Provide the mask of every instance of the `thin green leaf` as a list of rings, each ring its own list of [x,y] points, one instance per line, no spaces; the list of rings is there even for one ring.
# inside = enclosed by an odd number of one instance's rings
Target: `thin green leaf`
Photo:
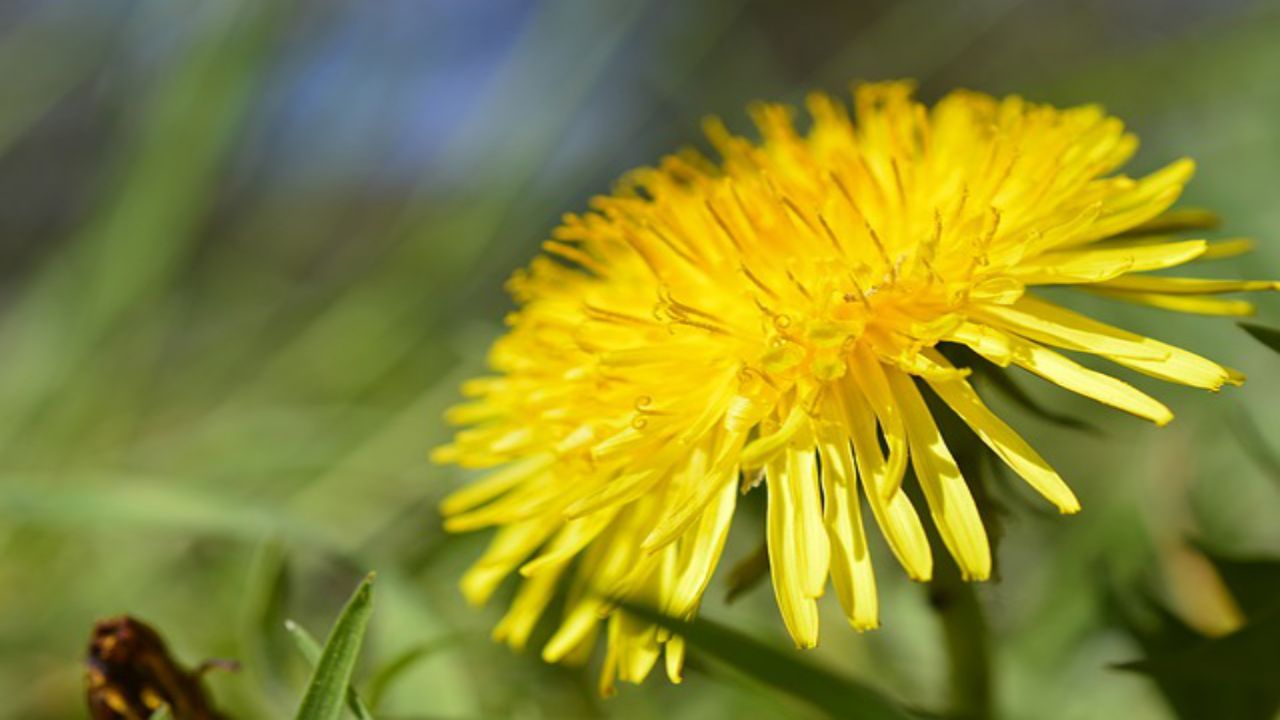
[[[834,717],[855,717],[861,720],[905,720],[912,716],[874,689],[763,643],[712,621],[699,618],[689,621],[671,618],[645,606],[619,601],[625,610],[643,619],[654,623],[684,637],[689,645],[754,679],[814,706]]]
[[[288,601],[289,575],[282,543],[272,538],[259,542],[253,553],[236,623],[237,642],[240,657],[254,668],[260,668],[271,682],[283,684],[285,679],[279,674],[290,651],[288,643],[276,630],[287,621],[285,613]]]
[[[376,708],[392,682],[417,663],[439,650],[457,642],[461,636],[451,635],[433,641],[410,647],[377,669],[369,679],[367,685],[367,694],[370,706]]]
[[[291,620],[285,620],[286,629],[294,639],[295,645],[306,661],[314,668],[322,654],[322,648],[312,635],[297,623]],[[352,686],[348,685],[346,693],[347,705],[359,720],[373,720],[372,713]]]
[[[305,695],[296,715],[297,720],[338,720],[341,716],[343,704],[347,701],[351,679],[355,668],[363,638],[372,611],[374,573],[370,573],[360,584],[335,623],[317,660]],[[315,649],[314,640],[299,642],[305,654]],[[294,631],[295,638],[305,636]]]
[[[149,720],[173,720],[173,716],[169,704],[165,704],[158,708],[149,716]]]
[[[1274,682],[1274,668],[1280,665],[1280,606],[1273,600],[1270,607],[1255,614],[1246,626],[1221,638],[1204,636],[1154,599],[1140,594],[1114,592],[1110,605],[1120,623],[1142,647],[1145,657],[1135,661],[1114,665],[1116,669],[1147,675],[1161,691],[1176,717],[1187,720],[1211,717],[1226,717],[1242,720],[1272,720],[1280,706],[1280,686]]]
[[[1257,340],[1267,346],[1275,352],[1280,353],[1280,330],[1251,323],[1242,322],[1237,324],[1249,334]]]
[[[1280,684],[1275,683],[1275,669],[1280,663],[1280,614],[1273,612],[1235,632],[1219,638],[1208,638],[1181,648],[1172,649],[1117,667],[1148,675],[1158,684],[1179,717],[1189,720],[1208,717],[1228,717],[1243,720],[1272,720],[1280,708]]]

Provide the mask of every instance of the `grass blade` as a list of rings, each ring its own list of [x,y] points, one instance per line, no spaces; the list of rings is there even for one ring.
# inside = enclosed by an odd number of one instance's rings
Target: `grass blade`
[[[685,621],[666,616],[650,608],[625,602],[619,602],[626,611],[680,635],[693,647],[754,679],[812,705],[833,717],[855,717],[861,720],[905,720],[912,716],[876,690],[746,636],[732,629],[702,618]]]
[[[292,620],[285,620],[286,629],[294,639],[297,648],[307,662],[314,668],[322,654],[322,648],[309,632]],[[353,687],[348,684],[346,692],[346,701],[347,705],[359,720],[373,720],[372,713]]]
[[[332,629],[322,651],[317,653],[317,659],[306,693],[295,717],[299,720],[336,720],[341,717],[342,707],[348,700],[349,687],[372,608],[374,575],[370,573],[362,582],[346,605]],[[305,654],[318,649],[315,642],[294,624],[294,638],[307,637],[298,644]]]
[[[447,636],[438,640],[411,647],[398,655],[376,670],[367,682],[369,705],[377,708],[390,684],[421,660],[425,659],[435,652],[457,642],[459,638],[455,636]]]
[[[1251,323],[1237,323],[1240,327],[1257,340],[1280,354],[1280,330]]]

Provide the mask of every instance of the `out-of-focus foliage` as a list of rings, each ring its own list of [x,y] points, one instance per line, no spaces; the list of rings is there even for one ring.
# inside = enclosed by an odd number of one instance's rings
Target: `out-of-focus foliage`
[[[1280,561],[1269,559],[1241,559],[1224,557],[1210,552],[1205,554],[1244,613],[1244,626],[1219,637],[1207,637],[1167,610],[1152,603],[1152,607],[1133,609],[1138,603],[1116,599],[1118,607],[1129,606],[1129,610],[1121,610],[1121,621],[1141,644],[1147,658],[1120,666],[1150,676],[1164,694],[1179,718],[1188,719],[1219,716],[1251,720],[1272,720],[1280,709],[1280,686],[1275,681],[1275,671],[1280,665],[1280,568]]]
[[[0,5],[0,696],[12,717],[61,718],[82,714],[82,648],[95,619],[128,611],[156,623],[181,658],[237,657],[244,670],[207,678],[219,706],[235,717],[290,717],[305,693],[310,670],[282,623],[328,628],[362,572],[378,569],[378,607],[363,641],[360,694],[379,715],[447,717],[810,717],[813,707],[693,650],[682,687],[657,679],[602,701],[594,688],[600,657],[584,668],[557,668],[491,644],[486,637],[505,600],[479,611],[462,604],[455,582],[483,538],[444,535],[434,506],[464,475],[427,465],[426,451],[446,437],[440,415],[462,378],[476,374],[510,304],[500,288],[566,210],[576,210],[625,170],[685,144],[702,145],[697,122],[710,112],[745,130],[744,105],[756,97],[796,101],[811,87],[839,92],[850,80],[917,77],[926,100],[959,85],[1062,104],[1101,101],[1142,137],[1137,173],[1184,154],[1200,163],[1185,205],[1214,208],[1225,220],[1220,235],[1257,237],[1258,251],[1205,271],[1260,278],[1279,275],[1280,99],[1280,7],[1273,1],[872,0],[868,2],[503,0],[464,2],[300,0],[14,0]],[[1021,377],[986,383],[991,402],[1065,475],[1085,504],[1079,517],[1019,511],[1003,518],[998,581],[975,589],[989,626],[993,706],[1008,718],[1166,718],[1175,706],[1148,677],[1112,667],[1152,652],[1115,621],[1111,596],[1147,597],[1218,647],[1261,623],[1227,565],[1215,566],[1185,542],[1196,536],[1229,557],[1280,555],[1280,484],[1265,465],[1280,447],[1280,359],[1232,325],[1095,300],[1086,310],[1232,364],[1251,376],[1248,386],[1216,395],[1149,385],[1179,416],[1161,431]],[[801,659],[920,709],[949,706],[946,634],[923,588],[888,570],[880,573],[884,628],[859,635],[825,602],[823,645]],[[756,493],[745,498],[704,617],[786,647],[771,594],[759,587],[724,603],[727,571],[759,546],[762,510]],[[1034,498],[991,477],[992,503],[1044,509]],[[1258,325],[1280,327],[1280,303],[1262,298]],[[1098,433],[1063,432],[1061,419],[1097,427]]]
[[[1241,327],[1252,336],[1260,342],[1278,352],[1280,352],[1280,330],[1252,323],[1241,323]]]

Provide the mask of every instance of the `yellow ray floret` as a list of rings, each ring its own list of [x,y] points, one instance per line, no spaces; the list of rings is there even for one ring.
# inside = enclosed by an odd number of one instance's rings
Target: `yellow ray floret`
[[[1173,418],[1167,406],[1116,377],[1076,362],[1067,354],[1089,354],[1159,379],[1212,390],[1243,381],[1238,373],[1198,355],[1073,312],[1036,291],[1039,286],[1060,286],[1172,310],[1213,315],[1245,315],[1252,306],[1221,294],[1278,289],[1274,281],[1169,277],[1149,273],[1248,251],[1248,240],[1180,240],[1170,233],[1211,228],[1218,220],[1205,210],[1170,210],[1194,170],[1186,158],[1137,179],[1115,173],[1137,146],[1122,124],[1093,105],[1061,110],[1021,100],[956,91],[929,108],[913,100],[910,83],[860,85],[853,94],[856,117],[830,96],[812,95],[802,131],[786,106],[762,104],[751,109],[762,140],[738,138],[716,119],[705,126],[719,161],[688,151],[628,174],[611,195],[594,198],[589,213],[566,215],[539,257],[508,283],[519,307],[490,354],[493,375],[465,385],[470,401],[450,411],[449,420],[467,426],[434,459],[492,471],[443,503],[448,530],[499,527],[489,549],[462,580],[467,598],[482,603],[512,573],[522,584],[494,637],[522,648],[559,587],[568,587],[564,615],[542,652],[548,661],[582,662],[603,631],[607,644],[601,688],[645,678],[664,651],[667,675],[679,682],[684,645],[680,638],[616,610],[618,599],[649,604],[672,616],[695,615],[723,551],[740,490],[767,494],[767,543],[773,586],[784,625],[800,648],[819,642],[818,601],[829,579],[851,625],[860,631],[878,626],[879,609],[868,547],[868,526],[875,525],[910,578],[928,580],[935,561],[910,489],[914,482],[943,545],[969,580],[989,577],[993,556],[975,499],[925,400],[935,394],[991,451],[1064,514],[1078,511],[1081,503],[1051,465],[985,404],[943,348],[962,344],[999,367],[1018,366],[1070,391],[1163,425]]]

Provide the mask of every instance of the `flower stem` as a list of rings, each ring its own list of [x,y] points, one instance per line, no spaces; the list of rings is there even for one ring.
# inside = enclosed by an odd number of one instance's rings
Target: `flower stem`
[[[991,654],[987,622],[980,603],[972,585],[962,580],[954,564],[943,562],[936,570],[936,576],[930,584],[929,597],[942,625],[949,672],[950,716],[967,720],[989,720],[994,717]]]

